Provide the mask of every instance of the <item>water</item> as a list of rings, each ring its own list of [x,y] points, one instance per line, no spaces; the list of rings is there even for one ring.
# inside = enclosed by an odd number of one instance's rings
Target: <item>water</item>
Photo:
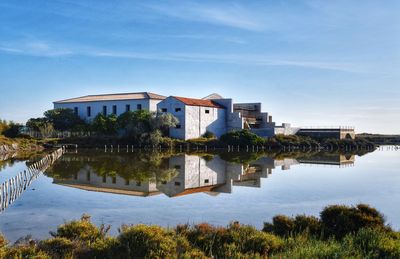
[[[375,207],[385,214],[388,223],[396,229],[400,229],[400,206],[397,205],[400,200],[400,151],[385,147],[381,150],[361,155],[344,155],[324,153],[314,154],[273,154],[265,155],[229,153],[217,154],[182,154],[178,155],[135,153],[109,153],[79,150],[78,154],[70,153],[66,154],[43,175],[36,180],[16,201],[0,214],[0,230],[11,242],[30,233],[35,238],[44,238],[49,236],[49,232],[67,220],[76,219],[85,213],[90,214],[97,225],[103,223],[112,225],[111,233],[115,234],[122,223],[141,223],[171,226],[181,223],[207,222],[218,225],[225,225],[234,220],[261,228],[263,224],[277,214],[293,215],[298,214],[317,215],[326,205],[367,203]],[[0,167],[0,178],[1,182],[24,169],[26,165],[24,161],[18,161],[5,166]]]

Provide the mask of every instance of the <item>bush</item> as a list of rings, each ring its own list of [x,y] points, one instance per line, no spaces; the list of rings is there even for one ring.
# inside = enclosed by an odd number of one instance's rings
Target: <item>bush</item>
[[[360,204],[355,207],[350,207],[342,205],[334,205],[326,207],[321,213],[321,220],[324,231],[324,234],[328,237],[333,236],[337,238],[342,238],[346,235],[350,233],[356,233],[360,229],[366,227],[373,227],[384,228],[384,219],[383,215],[379,213],[376,209],[372,208],[364,204]]]
[[[175,241],[172,233],[169,233],[162,228],[158,226],[135,225],[137,226],[124,226],[121,228],[121,232],[118,238],[120,245],[120,252],[122,257],[127,258],[170,258],[175,256],[177,248],[177,245]]]
[[[313,216],[299,215],[297,215],[294,220],[294,233],[298,234],[303,233],[305,232],[315,236],[316,235],[320,235],[322,231],[322,228],[321,223],[319,219]]]
[[[273,217],[273,232],[278,235],[281,236],[287,236],[291,234],[294,230],[295,226],[294,220],[284,215],[278,215]]]
[[[42,241],[39,244],[39,249],[45,252],[51,256],[53,258],[66,258],[71,257],[71,259],[73,255],[73,251],[77,248],[77,244],[68,239],[64,238],[56,237],[58,238],[54,238]]]
[[[22,127],[22,125],[11,122],[8,126],[2,133],[3,133],[5,137],[12,138],[17,138],[20,133],[20,131]]]
[[[216,137],[217,136],[213,133],[209,131],[208,131],[201,136],[208,139],[215,139]]]
[[[51,232],[51,235],[58,238],[64,238],[73,241],[79,241],[87,243],[93,242],[99,239],[103,239],[110,228],[103,225],[99,228],[90,221],[90,216],[83,215],[81,219],[76,221],[71,221],[62,225],[58,227],[55,233]]]
[[[238,145],[242,146],[251,145],[263,145],[266,141],[261,137],[253,133],[248,130],[241,130],[239,131],[232,131],[225,134],[221,136],[220,140],[224,143],[230,145]]]

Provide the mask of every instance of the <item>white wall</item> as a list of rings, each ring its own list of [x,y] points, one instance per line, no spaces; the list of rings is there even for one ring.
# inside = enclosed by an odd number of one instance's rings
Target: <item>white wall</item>
[[[197,106],[186,106],[185,113],[186,120],[185,127],[185,139],[191,139],[200,137],[208,131],[214,133],[218,138],[226,132],[226,113],[225,109],[209,107]],[[207,109],[210,113],[205,113]]]
[[[167,112],[172,114],[173,115],[178,119],[179,123],[181,126],[181,128],[170,128],[169,131],[169,136],[173,138],[181,139],[185,139],[185,112],[186,106],[180,101],[172,97],[169,97],[164,100],[158,103],[157,105],[157,109],[160,113],[163,109],[167,109]],[[177,107],[178,108],[182,109],[180,111],[176,111]]]
[[[76,107],[78,107],[78,115],[83,119],[90,121],[95,118],[97,114],[103,112],[103,106],[107,106],[107,115],[112,114],[113,110],[112,108],[115,104],[117,107],[117,116],[118,116],[126,111],[126,105],[129,104],[131,112],[137,110],[137,105],[140,104],[142,105],[142,109],[145,110],[156,111],[157,104],[161,100],[140,99],[138,100],[129,100],[107,101],[84,102],[68,103],[54,103],[54,108],[69,108],[73,110]],[[89,118],[87,115],[87,108],[89,105],[91,108],[91,115]]]

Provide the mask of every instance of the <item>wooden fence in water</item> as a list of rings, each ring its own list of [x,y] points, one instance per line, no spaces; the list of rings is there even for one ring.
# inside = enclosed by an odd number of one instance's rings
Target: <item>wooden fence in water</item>
[[[60,148],[55,151],[47,155],[40,160],[34,163],[27,167],[27,169],[2,183],[0,186],[0,212],[4,211],[6,208],[19,198],[26,189],[31,185],[34,180],[40,176],[40,174],[47,170],[57,159],[61,157],[64,151],[64,148]]]

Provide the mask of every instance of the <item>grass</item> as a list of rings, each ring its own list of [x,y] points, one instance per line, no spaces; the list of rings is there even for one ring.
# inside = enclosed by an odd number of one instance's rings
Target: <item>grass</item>
[[[0,258],[7,258],[400,258],[400,233],[393,230],[384,223],[382,214],[367,205],[362,204],[352,207],[339,205],[329,206],[322,211],[320,218],[302,215],[291,218],[283,215],[277,215],[271,223],[265,223],[264,230],[259,230],[251,226],[233,222],[225,227],[218,227],[205,223],[193,225],[179,225],[174,228],[165,228],[154,225],[122,225],[119,235],[114,237],[107,234],[108,228],[103,225],[98,227],[91,222],[89,216],[85,215],[79,220],[74,220],[61,225],[52,234],[52,238],[40,241],[33,241],[12,246],[8,245],[4,237],[0,235]],[[330,228],[339,221],[342,226],[336,231]]]

